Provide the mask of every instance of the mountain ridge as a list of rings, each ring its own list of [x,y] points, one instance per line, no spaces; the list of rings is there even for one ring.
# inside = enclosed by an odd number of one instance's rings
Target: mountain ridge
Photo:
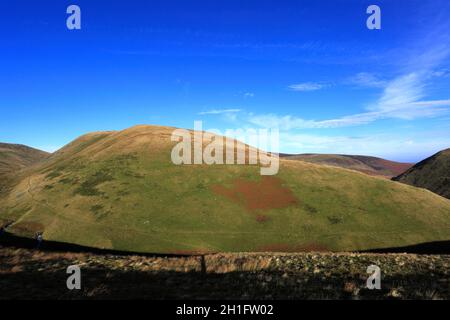
[[[322,154],[306,153],[304,154],[284,154],[280,155],[282,158],[287,159],[296,160],[325,165],[340,167],[357,171],[372,175],[381,176],[389,178],[399,175],[414,165],[413,163],[405,163],[392,161],[377,157],[358,155],[336,154]]]
[[[437,153],[423,160],[402,174],[393,178],[393,180],[418,187],[425,188],[450,200],[450,147]]]
[[[6,176],[16,173],[21,170],[28,167],[33,165],[46,159],[50,156],[50,153],[24,145],[20,144],[14,144],[4,143],[0,142],[0,176],[2,179],[6,179]]]

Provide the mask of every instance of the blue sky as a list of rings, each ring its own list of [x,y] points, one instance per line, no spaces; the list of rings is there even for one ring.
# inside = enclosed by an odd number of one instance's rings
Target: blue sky
[[[1,50],[0,55],[0,141],[25,144],[51,151],[55,150],[82,134],[93,131],[122,129],[138,124],[153,124],[192,128],[194,120],[204,120],[204,128],[280,127],[281,133],[280,151],[295,153],[313,152],[374,155],[400,161],[417,161],[450,146],[450,4],[447,0],[419,1],[412,0],[382,1],[345,0],[335,1],[237,1],[232,0],[202,1],[155,1],[51,0],[30,1],[16,0],[1,4],[0,13]],[[66,29],[66,8],[71,4],[79,4],[82,14],[82,30]],[[366,29],[366,7],[375,3],[381,7],[382,30]]]

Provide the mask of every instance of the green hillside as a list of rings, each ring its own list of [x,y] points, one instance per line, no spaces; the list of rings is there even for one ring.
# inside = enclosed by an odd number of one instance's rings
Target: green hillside
[[[2,194],[0,200],[0,220],[14,222],[7,230],[18,235],[32,237],[36,231],[43,231],[46,239],[104,248],[149,252],[180,253],[230,251],[293,251],[316,250],[346,251],[410,245],[425,242],[450,239],[450,201],[426,190],[344,169],[290,160],[281,160],[279,175],[262,177],[258,166],[240,165],[173,165],[170,159],[170,152],[174,143],[170,139],[173,128],[150,126],[137,126],[123,131],[93,133],[81,137],[54,154],[44,163],[17,176],[9,191]]]

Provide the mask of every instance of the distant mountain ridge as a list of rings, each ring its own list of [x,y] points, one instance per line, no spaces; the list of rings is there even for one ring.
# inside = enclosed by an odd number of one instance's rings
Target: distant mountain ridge
[[[372,175],[382,176],[390,178],[398,175],[404,172],[413,166],[413,163],[401,163],[371,156],[353,155],[329,154],[299,154],[295,155],[287,154],[282,154],[279,156],[289,160],[299,160],[317,164],[320,164],[339,167],[357,171]]]
[[[418,163],[402,174],[393,178],[393,180],[418,187],[425,188],[446,198],[450,199],[450,148],[439,152],[432,156]]]
[[[0,177],[6,174],[10,174],[41,161],[48,157],[50,154],[44,151],[33,148],[20,144],[16,144],[0,143]]]

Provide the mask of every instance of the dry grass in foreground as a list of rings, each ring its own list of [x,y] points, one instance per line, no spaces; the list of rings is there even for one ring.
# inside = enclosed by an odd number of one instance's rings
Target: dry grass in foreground
[[[263,253],[214,254],[202,256],[180,257],[167,257],[101,255],[86,253],[59,253],[7,247],[0,247],[0,299],[129,299],[133,298],[156,299],[450,299],[450,282],[449,271],[450,255],[383,254],[317,253],[287,253],[283,254]],[[69,291],[66,287],[66,268],[77,263],[82,269],[82,290]],[[382,270],[381,290],[369,290],[365,288],[367,276],[366,269],[371,264],[377,264]]]

